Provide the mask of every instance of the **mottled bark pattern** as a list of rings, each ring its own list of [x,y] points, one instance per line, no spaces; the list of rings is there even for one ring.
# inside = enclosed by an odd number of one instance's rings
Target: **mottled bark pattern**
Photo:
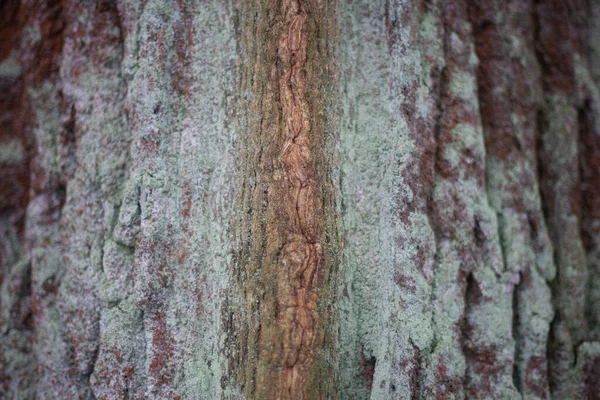
[[[0,398],[21,399],[600,399],[600,5],[591,0],[258,0],[144,0],[0,1]]]

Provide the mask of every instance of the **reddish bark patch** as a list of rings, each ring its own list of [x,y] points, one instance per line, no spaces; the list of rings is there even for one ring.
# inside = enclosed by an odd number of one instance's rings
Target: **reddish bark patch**
[[[397,272],[396,273],[394,279],[397,285],[402,288],[406,289],[412,293],[416,293],[416,280],[410,276]]]
[[[12,236],[15,232],[18,244],[14,246],[0,246],[0,283],[6,278],[5,274],[11,269],[7,266],[23,256],[26,211],[31,196],[39,196],[39,205],[42,210],[41,223],[51,227],[58,222],[65,197],[64,185],[55,175],[51,176],[36,163],[36,146],[32,132],[36,120],[28,91],[37,88],[45,81],[53,82],[57,78],[58,60],[62,52],[65,21],[62,1],[35,1],[0,1],[0,63],[13,64],[13,72],[0,77],[0,147],[9,151],[8,157],[0,161],[0,237]],[[19,342],[9,343],[9,337],[1,347],[7,346],[26,355],[31,353],[30,342],[23,346],[21,339],[34,335],[36,323],[45,323],[46,305],[54,300],[54,291],[51,285],[45,287],[41,293],[33,288],[39,282],[32,282],[30,267],[12,276],[13,302],[8,321],[3,321],[3,328],[19,331]],[[21,366],[18,375],[14,375],[10,363],[0,362],[0,380],[2,389],[16,384],[22,386],[24,379],[35,371],[36,365]],[[32,30],[39,26],[41,35],[38,41],[23,33],[26,26]],[[70,368],[64,374],[75,375],[74,369]]]
[[[447,362],[443,356],[439,356],[437,362],[435,377],[436,381],[436,399],[445,400],[454,399],[457,393],[459,393],[462,388],[463,383],[461,378],[450,372],[446,364]],[[430,392],[434,389],[428,389]]]
[[[367,357],[363,352],[361,355],[361,369],[360,374],[364,381],[368,389],[371,390],[373,386],[374,375],[376,366],[377,360],[375,356],[371,356]]]
[[[525,368],[524,375],[524,388],[527,392],[542,398],[546,395],[546,390],[548,386],[547,378],[547,365],[545,357],[533,356],[529,360]]]
[[[480,104],[480,112],[483,124],[486,129],[486,155],[500,159],[507,159],[518,146],[510,119],[513,104],[508,92],[499,93],[497,89],[509,86],[523,86],[523,76],[515,76],[511,72],[513,66],[506,56],[506,39],[501,35],[502,29],[496,25],[494,13],[498,11],[489,6],[484,2],[469,2],[469,16],[473,29],[476,52],[480,61],[477,73],[478,89]]]
[[[97,398],[104,399],[108,399],[112,397],[125,398],[127,390],[127,384],[133,376],[134,371],[134,367],[128,364],[124,359],[116,344],[110,348],[100,351],[99,362],[94,371],[95,381],[94,387],[101,389],[96,394]],[[116,374],[115,371],[121,371]],[[99,396],[98,393],[104,394]]]
[[[174,89],[188,100],[194,87],[191,77],[191,73],[190,68],[191,64],[188,59],[191,54],[193,44],[194,32],[194,26],[191,12],[187,8],[185,2],[178,0],[177,3],[182,20],[174,34],[174,46],[176,55],[176,59],[172,80]]]
[[[538,48],[538,57],[544,73],[543,75],[544,89],[550,92],[562,93],[568,96],[573,95],[576,89],[576,83],[574,74],[573,49],[578,47],[577,32],[573,21],[572,14],[576,1],[549,0],[551,1],[538,1],[536,5],[536,32]]]
[[[0,219],[2,227],[13,225],[17,229],[19,236],[23,235],[25,216],[25,210],[29,201],[29,162],[33,139],[30,132],[31,124],[33,120],[25,92],[26,70],[28,66],[23,56],[19,57],[21,36],[23,28],[37,13],[29,14],[29,10],[18,1],[5,1],[0,4],[0,62],[8,62],[11,57],[21,66],[21,71],[17,76],[0,78],[0,108],[2,115],[0,122],[0,146],[14,146],[16,152],[20,148],[22,155],[21,159],[15,156],[15,160],[0,162]],[[0,262],[3,263],[8,255],[0,251]]]
[[[583,370],[584,376],[584,383],[588,400],[596,400],[600,399],[600,356],[596,356],[596,357],[586,360]]]
[[[180,213],[183,218],[189,218],[192,204],[192,196],[191,187],[189,182],[184,182],[181,189],[181,209]]]
[[[579,141],[582,203],[583,207],[582,214],[585,221],[596,221],[600,220],[600,133],[594,129],[594,119],[590,101],[586,101],[583,106],[579,111]],[[588,224],[582,230],[583,242],[588,252],[594,251],[595,243],[593,238],[600,235],[600,225],[593,227],[593,224]]]
[[[148,372],[153,382],[153,386],[171,386],[173,381],[172,370],[172,359],[175,349],[175,341],[173,335],[166,322],[166,316],[164,312],[161,311],[150,314],[150,320],[152,335],[152,347],[151,358]]]
[[[411,345],[413,348],[413,357],[414,363],[413,367],[410,372],[411,400],[419,400],[421,397],[421,387],[423,364],[423,355],[416,345],[410,340]]]
[[[470,394],[476,398],[480,398],[488,396],[492,394],[495,383],[495,377],[501,373],[502,367],[499,363],[498,357],[496,349],[479,345],[478,347],[465,346],[465,355],[469,361],[469,367],[472,368],[480,380],[476,386],[471,380],[467,380],[467,389]]]
[[[196,297],[196,301],[195,312],[197,318],[205,317],[209,315],[209,311],[204,307],[204,301],[207,294],[204,289],[207,283],[206,275],[202,275],[202,278],[197,282],[195,284],[194,292]],[[210,297],[210,293],[208,293],[208,297]]]

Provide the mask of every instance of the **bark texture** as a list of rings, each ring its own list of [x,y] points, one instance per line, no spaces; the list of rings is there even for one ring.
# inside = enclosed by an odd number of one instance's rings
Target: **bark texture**
[[[0,399],[600,399],[600,3],[593,0],[486,1],[482,0],[172,0],[0,0]]]

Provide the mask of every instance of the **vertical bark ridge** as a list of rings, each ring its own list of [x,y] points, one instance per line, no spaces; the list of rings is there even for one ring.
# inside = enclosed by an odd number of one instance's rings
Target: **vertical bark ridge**
[[[131,135],[132,166],[124,192],[116,227],[117,241],[133,249],[133,260],[118,278],[131,274],[129,292],[123,305],[107,316],[106,340],[122,342],[127,351],[118,349],[124,358],[131,360],[128,380],[136,384],[129,396],[149,398],[190,398],[200,393],[207,398],[218,398],[234,392],[224,376],[225,363],[220,322],[232,263],[233,243],[230,224],[232,218],[237,180],[235,172],[236,131],[232,123],[235,100],[234,86],[237,60],[235,52],[237,41],[233,24],[234,5],[230,2],[215,1],[196,4],[150,1],[143,3],[122,1],[120,5],[125,33],[124,75],[128,77],[128,90],[125,103]],[[133,330],[139,335],[134,342],[124,341],[117,332]],[[131,326],[130,321],[141,321],[141,326]]]
[[[440,45],[437,33],[436,6],[427,7],[416,2],[407,4],[398,1],[376,2],[361,1],[341,5],[342,45],[343,119],[340,137],[342,218],[344,241],[340,283],[340,352],[342,356],[340,398],[386,398],[420,396],[421,388],[425,388],[426,354],[434,339],[430,302],[435,237],[427,214],[427,194],[431,190],[433,170],[433,136],[431,110],[436,105],[430,103],[427,94],[430,89],[421,84],[421,78],[436,91],[440,71],[439,56]],[[418,40],[426,41],[428,50],[421,55]]]
[[[583,243],[586,253],[588,280],[586,299],[586,314],[589,331],[586,340],[578,348],[577,366],[581,371],[584,387],[584,393],[590,398],[598,397],[600,392],[600,383],[597,377],[600,373],[600,228],[600,208],[598,188],[600,187],[600,170],[599,165],[600,147],[600,126],[598,116],[600,112],[600,90],[597,77],[596,52],[599,21],[596,2],[587,2],[579,11],[580,22],[578,31],[582,40],[582,52],[581,59],[575,70],[581,95],[578,114],[581,191],[582,202],[581,231]]]
[[[521,393],[529,398],[548,398],[546,347],[549,325],[554,312],[549,305],[551,296],[548,283],[555,275],[555,266],[552,259],[552,249],[541,207],[537,177],[536,116],[541,94],[539,66],[535,57],[533,20],[530,16],[533,8],[533,2],[522,2],[517,6],[507,7],[501,3],[488,4],[471,0],[469,10],[479,62],[478,73],[478,91],[487,153],[486,172],[487,190],[492,207],[498,216],[499,233],[504,255],[505,270],[511,274],[505,288],[513,294],[513,336],[515,341],[514,382]]]
[[[586,317],[588,321],[590,333],[597,338],[600,327],[600,317],[598,287],[599,250],[600,246],[598,242],[600,235],[598,223],[600,219],[600,207],[598,202],[600,198],[599,186],[600,174],[600,144],[597,139],[598,126],[593,107],[597,107],[598,93],[591,89],[589,94],[595,98],[593,102],[586,98],[578,112],[579,138],[578,142],[580,157],[580,167],[582,206],[581,224],[582,238],[587,255],[588,277],[586,305]]]
[[[14,228],[23,257],[11,261],[10,278],[2,281],[3,311],[9,291],[22,292],[23,313],[19,319],[31,314],[32,334],[20,341],[8,341],[20,354],[7,347],[1,354],[10,358],[3,367],[3,396],[23,398],[173,398],[204,393],[210,398],[221,395],[220,314],[233,249],[228,234],[235,182],[233,162],[233,135],[222,135],[231,116],[235,40],[231,5],[220,2],[204,4],[201,13],[180,2],[171,20],[164,16],[174,11],[163,3],[93,1],[75,2],[22,3],[13,14],[22,31],[21,50],[12,53],[9,64],[2,64],[2,80],[19,73],[27,90],[22,93],[24,123],[20,128],[30,157],[29,194],[21,199],[28,203],[23,233]],[[3,331],[10,337],[18,332],[13,321],[2,321]],[[178,323],[192,309],[195,316]],[[16,374],[29,378],[26,386]]]
[[[25,26],[39,16],[40,12],[34,12],[18,2],[4,2],[0,7],[0,109],[3,113],[0,117],[0,302],[1,309],[0,318],[0,395],[9,397],[30,396],[34,391],[32,387],[26,387],[35,365],[33,347],[34,338],[31,281],[31,261],[27,254],[28,246],[25,235],[28,203],[30,198],[30,164],[34,154],[34,143],[31,106],[28,100],[26,82],[34,67],[30,62],[35,58],[39,59],[39,49],[33,54],[27,55]],[[11,358],[19,360],[11,363]]]
[[[588,150],[581,142],[585,137],[589,138],[589,127],[585,109],[588,102],[596,97],[597,89],[587,65],[588,56],[586,40],[586,2],[576,1],[564,3],[549,1],[535,3],[537,57],[542,67],[542,80],[544,92],[544,101],[541,107],[540,144],[540,177],[545,213],[555,250],[557,274],[552,286],[555,315],[548,344],[550,389],[554,398],[595,396],[594,386],[589,384],[587,373],[593,371],[599,356],[599,345],[590,328],[590,320],[586,310],[590,297],[590,286],[582,283],[589,282],[597,261],[587,239],[591,232],[587,229],[597,223],[597,217],[587,211],[589,202],[586,180],[591,178],[586,167]]]
[[[430,357],[430,376],[443,381],[445,385],[431,386],[429,395],[455,397],[466,396],[476,398],[513,396],[516,392],[512,380],[512,333],[510,325],[512,314],[506,312],[512,302],[511,292],[505,289],[512,272],[504,269],[504,256],[498,236],[496,216],[488,201],[485,174],[487,166],[477,91],[475,47],[468,15],[467,1],[443,4],[445,76],[445,88],[441,91],[439,123],[437,138],[437,175],[433,193],[435,203],[431,210],[436,232],[438,250],[434,278],[434,300],[440,304],[434,317],[436,327],[440,332],[447,331],[445,341],[438,341]],[[489,323],[495,323],[493,335],[489,330]]]
[[[9,269],[14,275],[3,281],[2,307],[11,307],[5,303],[11,287],[4,285],[19,282],[28,286],[24,293],[30,292],[30,303],[27,307],[32,316],[32,333],[25,343],[14,342],[10,337],[19,331],[9,325],[1,329],[7,340],[2,342],[15,347],[2,350],[3,356],[10,355],[14,361],[6,360],[2,367],[5,380],[2,394],[8,397],[44,397],[53,392],[64,397],[87,394],[85,379],[74,370],[74,362],[69,353],[69,344],[65,336],[65,329],[58,310],[60,303],[57,291],[64,273],[61,239],[61,219],[65,201],[66,171],[73,165],[70,156],[73,144],[72,129],[60,87],[59,70],[67,23],[66,2],[54,1],[17,4],[17,9],[12,15],[23,30],[7,34],[6,39],[15,40],[11,60],[4,60],[2,72],[20,70],[24,90],[18,98],[21,103],[21,124],[18,117],[13,121],[19,124],[13,132],[21,136],[27,147],[29,174],[25,187],[28,192],[21,199],[26,210],[24,229],[19,235],[19,255],[14,266]],[[6,69],[6,61],[18,62],[12,68]],[[29,352],[36,355],[34,359],[26,359]],[[23,379],[27,379],[27,386],[17,384]],[[59,383],[54,389],[53,383]]]
[[[335,276],[335,261],[325,246],[335,247],[331,229],[332,196],[323,149],[325,136],[326,78],[331,75],[333,63],[325,58],[332,27],[331,6],[325,3],[285,0],[281,2],[264,2],[243,11],[246,17],[254,17],[254,32],[247,32],[254,43],[242,43],[256,48],[247,50],[250,55],[247,68],[252,77],[248,89],[256,94],[258,102],[250,103],[250,121],[250,159],[246,168],[247,195],[244,206],[252,210],[249,248],[242,255],[242,268],[246,269],[245,300],[258,303],[247,305],[257,313],[248,319],[248,347],[240,349],[249,369],[243,372],[246,397],[289,399],[326,398],[332,394],[333,385],[322,378],[331,373],[331,361],[327,360],[327,336],[331,335],[332,314],[327,305],[330,296],[331,276]]]
[[[109,240],[113,207],[120,194],[127,172],[129,158],[128,147],[129,141],[123,109],[125,90],[120,70],[123,51],[119,13],[115,4],[104,2],[77,3],[69,3],[65,9],[66,15],[79,14],[81,19],[67,23],[65,43],[61,63],[62,95],[66,104],[66,118],[72,119],[75,142],[72,156],[74,165],[65,171],[64,178],[67,182],[67,193],[61,225],[65,272],[59,292],[60,314],[64,324],[67,341],[72,346],[75,370],[80,376],[88,391],[99,351],[102,291],[101,280],[97,279],[103,272],[105,243]],[[90,149],[103,147],[106,153],[90,154]],[[86,75],[95,77],[93,82],[86,81]],[[94,102],[88,102],[92,92]]]

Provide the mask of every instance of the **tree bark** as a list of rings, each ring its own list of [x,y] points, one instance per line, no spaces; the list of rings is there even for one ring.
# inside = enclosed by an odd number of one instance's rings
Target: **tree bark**
[[[0,398],[18,399],[600,399],[600,4],[592,0],[530,0],[503,2],[476,0],[211,0],[205,1],[55,0],[3,0],[0,7]]]

